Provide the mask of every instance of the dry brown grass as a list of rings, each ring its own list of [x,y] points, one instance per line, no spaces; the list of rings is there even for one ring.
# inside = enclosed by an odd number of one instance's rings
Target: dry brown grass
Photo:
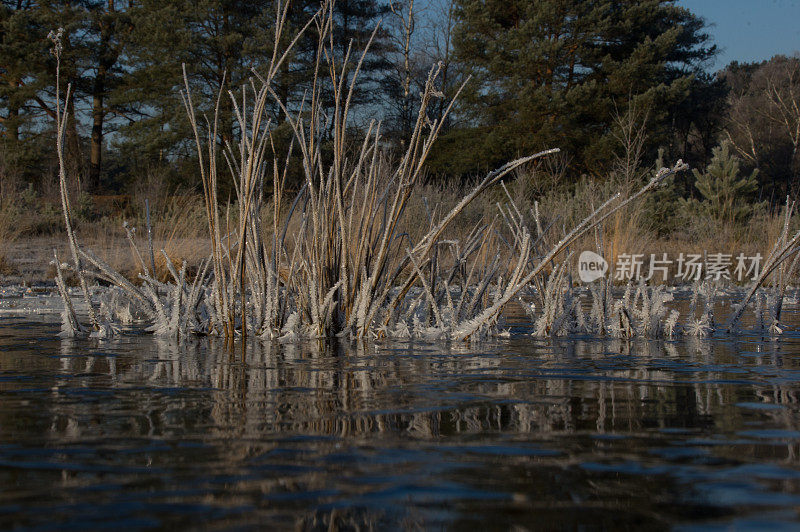
[[[19,213],[17,207],[10,197],[0,197],[0,274],[6,275],[14,272],[15,269],[8,255],[9,247],[20,235]]]
[[[664,252],[674,261],[680,254],[729,253],[735,257],[742,252],[749,258],[759,253],[765,258],[781,232],[783,223],[783,208],[758,213],[745,224],[724,224],[709,218],[685,218],[678,213],[673,223],[668,225],[678,228],[665,235],[659,236],[655,228],[666,220],[657,220],[643,200],[632,204],[609,217],[597,230],[586,234],[571,246],[572,260],[577,262],[577,257],[583,250],[600,251],[613,270],[621,254],[645,254],[642,271],[647,270],[651,253],[660,258]],[[538,201],[542,227],[548,229],[544,239],[544,247],[549,247],[595,208],[601,200],[619,189],[626,195],[632,189],[623,180],[610,176],[593,178],[585,176],[569,185],[556,178],[548,179],[542,177],[543,169],[532,168],[518,173],[514,182],[509,183],[509,189],[522,210],[532,207],[534,201]],[[476,213],[492,216],[497,212],[496,198],[489,194],[477,200],[471,207]],[[435,199],[445,204],[450,195],[457,197],[460,192],[448,189],[446,194]],[[800,225],[800,215],[795,214],[791,227],[792,232]],[[673,280],[678,265],[672,264],[669,278]],[[542,186],[543,181],[549,185]]]
[[[167,254],[172,262],[178,267],[186,260],[189,273],[196,269],[202,260],[208,257],[210,250],[202,198],[189,195],[168,196],[161,202],[158,211],[151,212],[154,258],[156,275],[159,280],[166,281],[171,278],[162,250]],[[82,225],[80,232],[81,240],[101,258],[117,271],[134,281],[138,281],[138,275],[144,272],[134,256],[123,225],[124,221],[120,216]],[[135,229],[135,239],[141,249],[149,249],[146,221],[143,214],[129,222],[129,226]],[[144,259],[149,262],[149,254]]]

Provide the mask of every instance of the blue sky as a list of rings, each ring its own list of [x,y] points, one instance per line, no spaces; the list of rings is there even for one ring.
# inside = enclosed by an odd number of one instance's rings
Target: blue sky
[[[716,44],[722,49],[716,61],[709,69],[714,70],[722,68],[732,61],[749,62],[768,59],[777,54],[789,55],[800,50],[800,0],[678,0],[678,4],[705,18],[710,27],[708,29]]]

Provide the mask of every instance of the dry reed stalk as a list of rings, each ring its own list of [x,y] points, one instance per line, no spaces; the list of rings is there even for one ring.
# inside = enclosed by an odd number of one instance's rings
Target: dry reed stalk
[[[48,36],[53,42],[52,52],[56,59],[56,149],[59,165],[59,178],[61,202],[70,250],[73,258],[75,272],[78,278],[83,296],[87,306],[90,320],[95,331],[100,331],[100,324],[89,294],[88,287],[82,266],[81,256],[74,232],[72,223],[63,145],[66,132],[66,122],[68,118],[68,114],[65,109],[62,109],[60,95],[60,62],[62,47],[61,40],[63,29],[59,28],[58,32],[51,32]],[[65,101],[69,101],[71,90],[71,84],[67,85]],[[70,305],[69,301],[65,301],[65,305]],[[62,292],[62,298],[66,296]]]
[[[778,278],[774,281],[780,297],[776,302],[777,307],[775,320],[779,319],[781,311],[783,297],[785,293],[785,285],[797,265],[797,255],[800,251],[800,229],[790,237],[789,228],[795,204],[787,199],[784,215],[783,228],[764,262],[761,272],[736,308],[725,327],[728,332],[732,332],[741,318],[747,305],[769,276],[779,270]],[[783,271],[785,261],[795,254],[795,258],[787,271]],[[781,327],[776,322],[774,326]]]
[[[53,250],[54,258],[54,263],[56,274],[56,285],[60,295],[65,305],[63,312],[63,324],[61,334],[62,336],[71,337],[83,332],[70,298],[63,276],[61,263],[56,250]]]
[[[654,178],[637,192],[614,206],[614,202],[619,199],[619,194],[614,195],[574,228],[552,248],[548,254],[532,269],[515,284],[508,286],[501,297],[490,307],[485,310],[475,319],[467,323],[457,331],[457,339],[466,340],[476,333],[483,324],[496,320],[505,305],[533,280],[557,255],[578,238],[601,223],[614,213],[624,208],[637,199],[654,188],[669,176],[689,168],[681,160],[671,169],[662,168]]]
[[[353,95],[366,52],[352,64],[349,46],[341,62],[333,50],[333,2],[327,1],[280,56],[277,51],[287,14],[286,5],[276,13],[274,53],[266,71],[241,92],[241,101],[231,92],[218,95],[213,118],[201,127],[189,89],[188,76],[184,67],[185,91],[182,95],[197,147],[211,255],[191,284],[187,281],[187,263],[177,268],[166,252],[161,252],[173,281],[165,284],[154,278],[154,261],[139,251],[132,232],[128,238],[142,273],[143,286],[137,287],[88,250],[79,249],[71,230],[68,197],[61,195],[77,272],[82,276],[81,258],[96,268],[92,274],[113,283],[141,306],[158,335],[177,336],[198,332],[232,338],[250,336],[287,340],[305,337],[421,334],[439,338],[471,339],[492,330],[505,304],[541,275],[555,257],[578,238],[685,166],[680,161],[672,170],[662,169],[655,179],[624,201],[616,194],[552,246],[546,245],[538,213],[534,211],[536,238],[505,186],[508,206],[499,205],[499,215],[491,222],[478,221],[462,244],[442,237],[450,226],[478,196],[523,165],[559,150],[548,150],[512,161],[489,173],[449,210],[441,214],[425,205],[429,227],[415,240],[402,231],[410,200],[420,182],[425,162],[444,120],[429,122],[426,112],[434,99],[444,97],[436,88],[442,65],[432,67],[420,100],[418,116],[405,151],[395,166],[390,166],[382,149],[380,124],[371,123],[352,158],[347,157],[350,145],[348,125]],[[294,114],[271,88],[272,81],[301,33],[313,27],[318,34],[318,49],[312,93]],[[234,182],[236,204],[222,213],[218,195],[219,122],[222,97],[231,99],[241,138],[223,147],[223,155]],[[271,124],[265,119],[268,99],[274,98],[294,133],[294,141],[285,158],[275,152]],[[285,213],[286,180],[293,150],[297,150],[304,177],[303,187]],[[273,201],[271,227],[263,218],[265,185],[271,173]],[[323,156],[321,139],[331,125],[333,147],[329,157]],[[333,87],[332,108],[323,113],[323,84]],[[446,266],[447,249],[454,265]],[[560,328],[564,317],[552,324]],[[501,254],[511,258],[501,264]],[[329,125],[322,118],[333,117]]]

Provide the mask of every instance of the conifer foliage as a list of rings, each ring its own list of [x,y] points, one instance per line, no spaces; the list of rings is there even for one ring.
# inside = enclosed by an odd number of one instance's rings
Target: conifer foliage
[[[692,213],[706,216],[728,224],[746,221],[761,205],[752,201],[758,188],[757,181],[758,170],[754,170],[749,176],[740,174],[740,159],[732,153],[730,143],[724,142],[714,149],[712,158],[704,173],[694,169],[695,185],[702,199],[690,199],[685,202],[686,206]]]
[[[457,24],[452,35],[458,63],[474,77],[464,98],[466,115],[473,127],[474,150],[463,150],[463,140],[441,156],[443,166],[460,170],[474,170],[544,146],[557,145],[568,152],[582,171],[610,160],[613,149],[613,115],[628,102],[640,109],[659,109],[651,117],[653,145],[674,134],[675,123],[663,110],[682,107],[682,116],[696,116],[686,107],[696,87],[702,62],[717,53],[703,29],[703,21],[687,10],[667,0],[625,1],[595,0],[455,0]],[[667,153],[667,157],[684,157],[685,153]]]

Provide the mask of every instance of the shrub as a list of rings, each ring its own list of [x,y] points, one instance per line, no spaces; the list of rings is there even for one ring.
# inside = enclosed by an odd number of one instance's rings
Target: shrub
[[[740,159],[732,153],[728,142],[724,142],[712,150],[712,158],[705,172],[701,173],[697,169],[693,170],[695,185],[702,199],[691,198],[682,202],[684,215],[688,217],[705,217],[717,222],[728,225],[740,224],[750,219],[754,213],[764,208],[765,203],[754,202],[757,189],[757,179],[758,170],[754,170],[749,176],[740,175]]]

